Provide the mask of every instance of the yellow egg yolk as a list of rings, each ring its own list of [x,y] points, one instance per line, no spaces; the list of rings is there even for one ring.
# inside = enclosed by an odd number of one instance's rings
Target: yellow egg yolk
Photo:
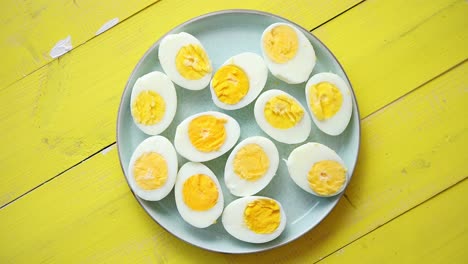
[[[288,26],[284,25],[280,25],[275,27],[265,34],[263,41],[263,46],[266,53],[269,58],[273,61],[280,64],[285,63],[294,58],[297,53],[298,49],[298,37],[294,29]]]
[[[323,195],[331,195],[337,193],[341,189],[344,184],[346,180],[346,170],[339,162],[330,160],[324,160],[314,164],[308,174],[308,178],[309,185],[312,190],[318,194]]]
[[[269,167],[269,159],[267,155],[263,149],[259,145],[255,144],[248,144],[241,148],[236,154],[233,161],[233,168],[235,173],[241,178],[248,181],[255,181],[259,179],[264,176],[267,171]]]
[[[133,113],[134,117],[138,123],[145,125],[153,125],[161,121],[164,116],[166,107],[164,99],[157,93],[153,91],[143,91],[139,93],[133,105]]]
[[[179,73],[185,78],[191,80],[197,80],[203,78],[204,76],[212,71],[211,63],[205,51],[201,46],[197,45],[190,44],[182,47],[176,56],[175,61],[176,67]]]
[[[318,120],[322,120],[327,119],[335,115],[340,109],[343,101],[343,97],[340,91],[334,84],[327,82],[321,82],[310,87],[310,91],[309,100],[311,109],[315,116]]]
[[[196,174],[191,176],[184,182],[182,191],[183,195],[183,199],[186,205],[190,208],[197,211],[205,211],[210,209],[215,206],[218,200],[219,192],[216,184],[209,176],[202,174]]]
[[[220,68],[215,74],[212,81],[213,88],[216,95],[221,102],[232,105],[236,104],[248,93],[249,89],[249,80],[245,72],[239,67],[235,65],[225,65]]]
[[[204,152],[210,152],[219,150],[224,143],[226,139],[226,133],[225,124],[227,120],[221,118],[217,118],[211,115],[203,115],[193,119],[190,123],[188,130],[189,138],[193,146],[198,150]]]
[[[280,95],[270,98],[265,105],[264,112],[265,118],[270,125],[276,128],[283,129],[287,129],[293,127],[300,122],[304,115],[304,111],[302,107],[293,99],[287,96],[283,95]]]
[[[256,233],[261,234],[268,234],[272,233],[277,229],[280,224],[281,218],[280,207],[278,203],[273,200],[269,199],[258,199],[248,203],[244,211],[244,221],[248,228]]]
[[[137,184],[141,189],[148,190],[153,190],[157,189],[161,187],[166,183],[168,176],[168,168],[167,163],[163,156],[157,153],[153,152],[148,152],[140,156],[135,162],[133,168],[133,172],[134,178]]]

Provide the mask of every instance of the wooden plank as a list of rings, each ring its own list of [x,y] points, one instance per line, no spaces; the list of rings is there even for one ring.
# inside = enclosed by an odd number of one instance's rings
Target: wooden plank
[[[273,3],[267,0],[252,1],[248,0],[236,1],[183,1],[179,0],[158,3],[97,38],[57,60],[52,62],[10,87],[0,90],[0,129],[2,130],[0,158],[0,166],[3,172],[0,181],[0,206],[8,202],[54,176],[115,141],[115,124],[118,105],[127,78],[141,56],[160,36],[175,26],[188,19],[204,13],[220,9],[240,7],[264,10],[279,14],[298,22],[306,28],[313,28],[358,2],[358,0],[334,1],[330,2],[301,0]],[[310,7],[324,7],[316,10]],[[175,16],[174,9],[178,12]],[[194,8],[195,2],[198,6]]]
[[[117,18],[122,21],[158,0],[149,0],[127,1],[123,0],[111,1],[95,1],[91,0],[71,1],[61,1],[33,0],[22,1],[8,0],[1,3],[0,21],[2,25],[0,32],[0,49],[3,55],[3,62],[0,67],[0,88],[3,88],[33,71],[53,60],[49,53],[56,43],[70,35],[72,39],[73,49],[94,37],[103,24],[112,19]]]
[[[468,214],[468,202],[466,194],[468,190],[468,180],[464,181],[449,189],[362,238],[336,252],[318,263],[447,263],[465,263],[468,259],[468,252],[465,247],[468,243],[468,228],[466,221]]]
[[[159,0],[117,1],[95,1],[91,0],[69,1],[49,1],[45,0],[33,1],[20,1],[9,0],[2,2],[0,17],[2,28],[0,32],[0,48],[3,52],[5,62],[0,67],[0,89],[26,76],[33,71],[52,61],[49,52],[59,40],[71,35],[73,48],[77,47],[93,38],[100,27],[106,22],[117,17],[121,22]],[[166,0],[170,9],[166,9],[167,13],[162,17],[170,16],[168,23],[175,21],[179,23],[198,15],[215,10],[235,8],[247,8],[271,11],[307,25],[312,21],[319,24],[329,19],[345,8],[363,0],[334,0],[330,1],[316,0],[311,1],[303,0],[290,1],[286,4],[278,4],[274,2],[265,0],[247,1],[243,0],[230,2],[213,0],[207,1],[190,1],[186,3],[179,1],[173,2]],[[142,27],[154,28],[160,22],[161,14],[157,16],[147,20],[147,24],[142,24],[128,29],[134,31]],[[151,44],[156,36],[148,31],[147,39]],[[164,30],[168,30],[172,25],[166,25]],[[146,48],[149,44],[141,47]],[[154,23],[155,19],[159,22]]]
[[[416,87],[454,65],[454,62],[461,62],[468,57],[468,21],[467,17],[468,9],[468,2],[463,0],[449,1],[435,1],[414,0],[410,1],[368,1],[358,6],[345,15],[333,20],[314,32],[334,53],[343,65],[353,84],[360,106],[361,115],[365,116]]]
[[[337,206],[327,218],[317,227],[289,245],[260,254],[242,255],[217,254],[196,248],[176,239],[152,221],[139,206],[127,186],[119,166],[116,149],[94,156],[67,172],[0,210],[0,232],[2,236],[0,259],[13,263],[34,261],[77,262],[159,262],[182,263],[213,261],[236,263],[284,263],[291,261],[310,263],[322,258],[373,230],[445,189],[466,178],[468,171],[466,160],[468,153],[468,133],[463,110],[467,100],[468,63],[465,63],[365,119],[362,125],[362,150],[357,169],[346,192],[346,199],[341,199]]]

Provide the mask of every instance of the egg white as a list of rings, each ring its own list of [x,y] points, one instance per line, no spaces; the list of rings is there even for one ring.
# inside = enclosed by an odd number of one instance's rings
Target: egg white
[[[335,136],[341,134],[346,128],[351,118],[352,112],[352,102],[351,91],[348,85],[342,78],[337,75],[333,73],[326,72],[322,72],[314,75],[310,78],[305,87],[305,92],[307,101],[307,105],[313,120],[317,127],[322,131],[327,134]],[[311,86],[322,82],[328,82],[334,84],[338,88],[342,95],[343,99],[341,107],[335,115],[328,119],[318,120],[315,116],[310,105],[310,100]]]
[[[158,56],[161,66],[165,72],[173,82],[182,87],[186,89],[193,90],[200,90],[208,86],[212,76],[212,72],[207,74],[200,79],[196,80],[192,80],[184,78],[179,72],[176,67],[176,57],[180,49],[185,46],[191,44],[200,46],[206,51],[200,41],[192,35],[185,32],[180,32],[182,33],[168,35],[161,40],[158,51]],[[208,53],[207,55],[209,60]]]
[[[343,191],[348,182],[349,176],[348,172],[346,172],[346,180],[341,189],[337,192],[333,194],[329,195],[322,195],[318,194],[311,189],[307,177],[310,170],[315,163],[325,160],[331,160],[340,163],[345,169],[346,167],[343,161],[339,155],[333,150],[326,146],[322,144],[313,142],[309,142],[294,149],[290,154],[287,161],[286,161],[290,177],[300,188],[314,195],[324,197],[328,197],[336,195]]]
[[[222,217],[222,222],[225,229],[228,233],[239,240],[251,243],[265,243],[277,238],[285,229],[287,220],[286,215],[282,206],[279,202],[275,200],[280,206],[280,223],[277,229],[273,233],[267,234],[260,234],[256,233],[248,228],[244,221],[244,211],[248,203],[258,199],[267,199],[274,200],[271,198],[259,196],[247,196],[233,201],[225,207]]]
[[[279,142],[289,144],[293,144],[300,143],[306,140],[310,134],[311,128],[311,121],[306,109],[304,107],[298,100],[289,94],[283,91],[273,89],[265,92],[260,95],[257,100],[254,107],[254,113],[255,119],[260,128],[267,134],[274,139]],[[264,110],[265,106],[269,99],[279,95],[284,95],[289,97],[293,99],[304,110],[304,114],[302,120],[293,127],[286,129],[279,129],[274,127],[270,125],[266,119],[264,114]]]
[[[264,87],[266,83],[268,74],[268,70],[262,57],[254,53],[249,52],[245,52],[234,56],[228,59],[222,66],[232,64],[237,66],[243,70],[246,74],[248,78],[249,82],[249,90],[247,94],[236,104],[227,104],[220,101],[215,92],[213,87],[212,80],[210,83],[210,89],[212,96],[213,101],[215,105],[223,109],[232,110],[239,109],[251,103],[260,94]]]
[[[262,51],[263,57],[270,72],[277,78],[289,84],[296,84],[305,82],[309,77],[316,63],[316,57],[314,49],[312,45],[303,32],[293,25],[285,23],[274,23],[265,29],[262,35],[261,49]],[[284,25],[294,29],[298,38],[298,49],[296,55],[290,60],[285,63],[280,64],[273,61],[269,58],[263,46],[263,40],[266,34],[274,28],[274,27]]]
[[[240,134],[240,126],[238,122],[233,118],[226,114],[214,111],[209,111],[196,114],[189,117],[182,121],[177,127],[174,140],[175,147],[178,153],[182,156],[191,161],[196,162],[203,162],[211,160],[216,158],[222,155],[232,148],[237,142],[239,138]],[[224,124],[226,132],[226,139],[224,143],[218,151],[208,152],[204,152],[200,151],[193,146],[190,140],[188,133],[188,128],[190,123],[193,119],[203,115],[211,115],[217,118],[222,118],[228,121]]]
[[[176,179],[178,167],[178,163],[177,154],[171,142],[165,137],[157,135],[157,136],[148,137],[139,144],[133,153],[130,160],[127,177],[130,186],[136,195],[145,200],[150,201],[159,201],[167,196],[174,186]],[[153,190],[145,190],[139,187],[134,178],[133,168],[136,160],[142,155],[149,152],[154,152],[160,154],[166,160],[168,171],[168,178],[164,185],[157,189]]]
[[[254,136],[245,139],[234,148],[227,160],[224,173],[224,179],[226,186],[233,195],[238,196],[247,196],[256,194],[266,187],[274,177],[279,165],[279,153],[274,143],[267,138],[259,136]],[[255,181],[249,181],[241,178],[234,172],[233,163],[235,157],[240,149],[249,144],[256,144],[262,148],[269,160],[269,167],[265,174],[259,179]]]
[[[175,195],[176,206],[182,218],[189,224],[198,228],[205,228],[215,223],[222,213],[224,205],[224,199],[221,187],[215,174],[206,166],[200,163],[188,162],[181,167],[178,173],[174,191]],[[217,202],[215,206],[205,211],[197,211],[192,209],[185,204],[183,197],[183,186],[186,180],[196,174],[204,174],[210,177],[215,183],[219,193]]]
[[[155,71],[146,74],[137,79],[133,87],[131,95],[130,106],[133,121],[138,128],[148,135],[156,135],[162,133],[171,123],[175,115],[177,107],[177,96],[175,88],[170,79],[162,72]],[[148,91],[148,90],[159,94],[165,102],[165,112],[163,118],[157,123],[153,125],[146,125],[138,123],[135,119],[133,111],[133,106],[139,94],[144,91]]]

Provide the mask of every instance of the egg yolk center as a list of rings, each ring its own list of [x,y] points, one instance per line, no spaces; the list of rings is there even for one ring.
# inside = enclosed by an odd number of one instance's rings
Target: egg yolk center
[[[182,47],[176,56],[175,62],[178,72],[185,78],[191,80],[197,80],[203,78],[204,76],[212,71],[211,63],[205,51],[200,45],[195,45],[191,44]]]
[[[225,124],[227,120],[221,118],[217,118],[211,115],[203,115],[195,118],[190,122],[188,130],[189,138],[193,146],[198,150],[204,152],[211,152],[219,150],[224,143],[226,139],[226,133]]]
[[[184,182],[183,187],[183,199],[186,205],[190,208],[197,211],[205,211],[210,209],[215,206],[218,200],[219,192],[216,183],[208,176],[204,174],[196,174],[191,176]]]
[[[255,144],[248,144],[241,148],[236,154],[233,161],[233,168],[235,173],[241,178],[248,181],[255,181],[259,179],[264,176],[267,171],[269,167],[269,160],[267,155],[263,149],[259,145]]]
[[[300,105],[293,99],[287,96],[283,95],[279,95],[274,97],[273,97],[265,103],[264,114],[265,118],[270,125],[276,128],[283,129],[287,129],[293,127],[300,122],[304,115],[304,111]]]
[[[340,109],[343,101],[343,97],[341,92],[335,85],[329,82],[321,82],[310,87],[310,94],[309,100],[311,109],[315,116],[318,120],[322,120],[330,118],[336,114]]]
[[[317,193],[321,195],[329,195],[333,194],[337,192],[341,189],[344,184],[346,180],[346,170],[339,162],[331,160],[324,160],[314,164],[308,174],[308,180],[310,188]]]
[[[247,204],[247,205],[244,211],[244,221],[248,228],[256,233],[261,234],[268,234],[272,233],[277,229],[279,225],[281,220],[280,207],[276,201],[269,199],[257,199]]]
[[[143,153],[134,163],[133,172],[134,178],[137,184],[141,189],[146,190],[152,190],[157,189],[163,186],[166,182],[168,178],[168,168],[167,163],[163,156],[157,153],[153,152]]]
[[[269,58],[274,62],[282,64],[287,62],[296,56],[298,49],[298,37],[294,29],[288,26],[284,25],[280,25],[275,27],[265,34],[263,41],[263,46],[266,53]]]
[[[212,85],[215,93],[219,100],[224,103],[232,105],[238,103],[241,99],[245,97],[249,90],[249,80],[246,73],[239,67],[235,65],[225,65],[220,68],[215,74],[212,81]]]
[[[157,93],[153,91],[142,91],[137,97],[134,103],[133,108],[133,114],[137,122],[144,125],[153,125],[157,123],[163,119],[165,112],[166,107],[164,99]]]

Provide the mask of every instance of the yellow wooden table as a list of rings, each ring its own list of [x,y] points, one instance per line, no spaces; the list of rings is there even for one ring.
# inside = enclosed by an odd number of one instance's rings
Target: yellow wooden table
[[[468,181],[468,62],[468,2],[464,0],[315,0],[273,1],[269,0],[207,1],[186,0],[94,1],[4,0],[0,5],[0,48],[2,56],[0,75],[0,240],[0,263],[76,263],[128,262],[185,263],[196,262],[241,263],[351,263],[355,262],[374,263],[468,263]],[[329,216],[317,227],[292,243],[266,252],[248,255],[232,255],[209,252],[184,243],[162,229],[144,212],[131,193],[120,168],[115,145],[115,133],[117,110],[124,85],[136,63],[153,42],[176,25],[204,13],[231,8],[257,9],[283,16],[310,30],[327,45],[343,65],[353,84],[360,108],[362,131],[361,149],[357,168],[344,196]],[[52,58],[49,53],[53,45],[71,36],[71,51],[58,58]],[[95,35],[99,28],[108,21],[118,19],[118,24],[102,34]]]

